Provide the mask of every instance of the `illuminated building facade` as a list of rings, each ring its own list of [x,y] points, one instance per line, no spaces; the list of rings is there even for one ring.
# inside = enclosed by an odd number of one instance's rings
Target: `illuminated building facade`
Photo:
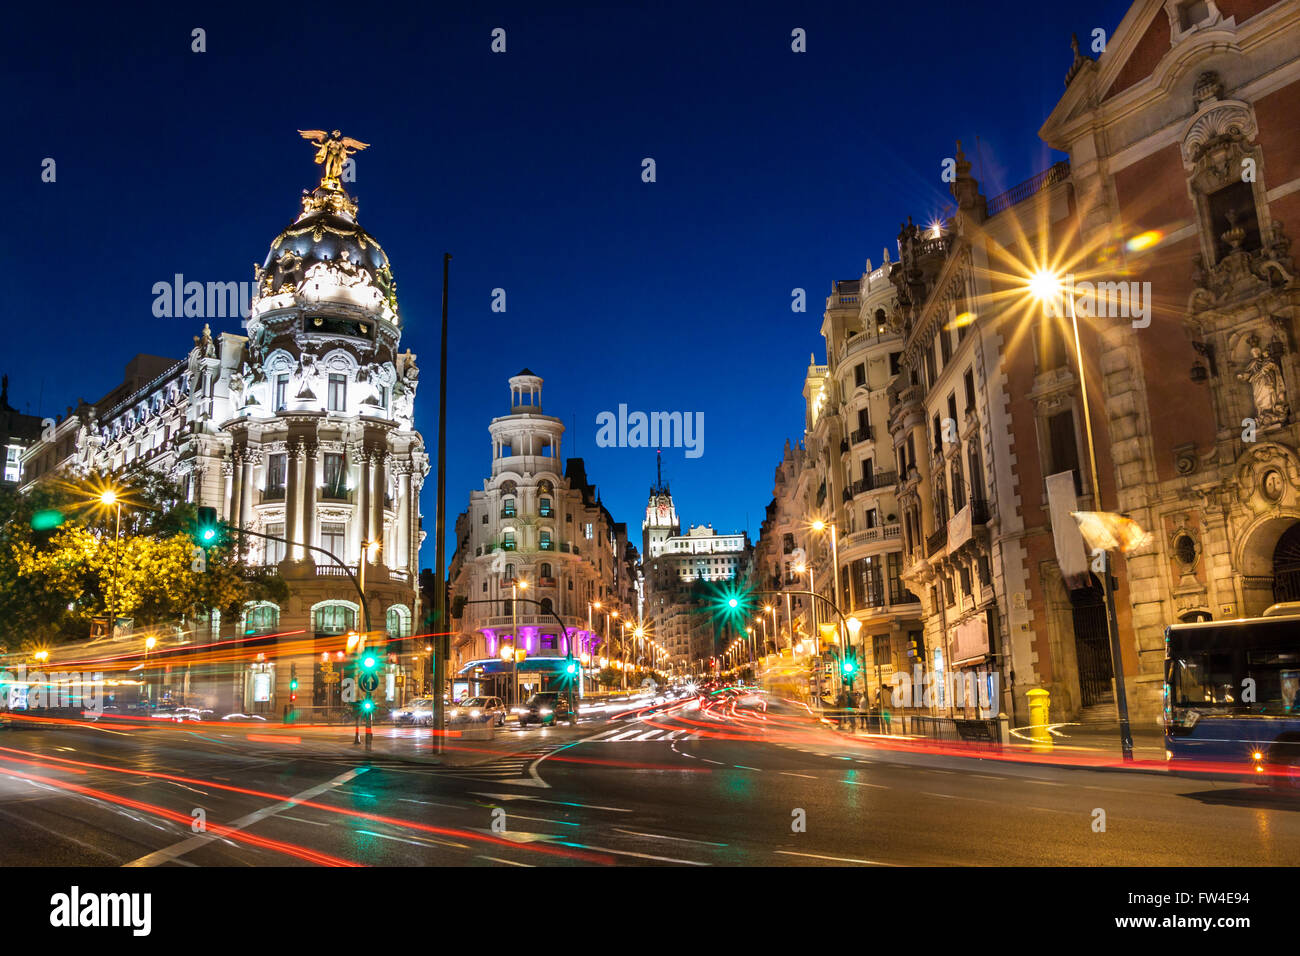
[[[288,539],[289,545],[251,538],[251,563],[287,582],[290,596],[282,606],[264,603],[248,606],[239,622],[210,621],[210,634],[293,633],[302,658],[265,663],[256,682],[251,671],[210,701],[254,712],[278,712],[286,708],[291,668],[299,683],[297,706],[339,707],[339,686],[320,656],[342,646],[341,634],[364,628],[366,618],[347,572],[365,564],[365,592],[372,630],[408,638],[416,615],[418,552],[423,535],[418,501],[428,462],[412,412],[419,371],[411,351],[399,352],[402,324],[388,258],[376,240],[357,223],[357,205],[336,179],[327,176],[313,192],[303,194],[300,215],[274,239],[262,265],[255,267],[256,290],[243,334],[202,332],[183,361],[140,355],[129,364],[124,382],[94,406],[83,402],[59,421],[50,439],[34,445],[23,454],[28,484],[58,470],[159,471],[179,481],[188,501],[215,509],[228,524]],[[399,700],[410,663],[405,657],[388,668],[379,699]]]
[[[457,679],[505,696],[502,678],[512,670],[501,658],[502,650],[521,651],[527,656],[512,669],[519,683],[515,699],[557,681],[570,651],[581,661],[586,656],[586,672],[596,671],[600,657],[611,655],[605,615],[614,610],[626,617],[629,597],[635,594],[634,559],[629,561],[626,526],[615,522],[587,477],[582,459],[568,459],[561,472],[563,422],[542,412],[542,378],[525,369],[510,379],[510,411],[491,420],[492,468],[481,490],[472,491],[468,508],[455,522],[457,546],[449,574],[454,635],[451,668]]]

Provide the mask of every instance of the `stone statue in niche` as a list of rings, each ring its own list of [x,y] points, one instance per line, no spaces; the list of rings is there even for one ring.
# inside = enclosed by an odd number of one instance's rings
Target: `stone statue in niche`
[[[1247,365],[1245,371],[1237,375],[1238,380],[1249,382],[1256,411],[1256,419],[1258,427],[1264,427],[1285,422],[1289,416],[1289,409],[1286,399],[1286,390],[1281,368],[1271,355],[1269,348],[1260,348],[1258,337],[1250,336],[1249,343],[1251,347],[1251,360]]]

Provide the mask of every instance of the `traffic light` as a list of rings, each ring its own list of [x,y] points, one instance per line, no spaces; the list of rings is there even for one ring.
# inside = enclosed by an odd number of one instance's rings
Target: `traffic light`
[[[211,507],[198,507],[194,536],[196,543],[203,548],[208,548],[220,543],[222,533],[216,509]]]
[[[375,708],[374,701],[368,697],[361,702],[361,711],[368,714],[373,712]]]
[[[46,509],[35,512],[31,519],[31,528],[36,531],[51,531],[64,523],[64,516],[62,512],[56,509]]]
[[[841,662],[841,671],[843,676],[847,679],[852,679],[856,673],[857,667],[855,656],[850,655],[846,655]]]
[[[578,664],[574,659],[569,659],[565,666],[565,673],[570,677],[575,676],[578,672]]]

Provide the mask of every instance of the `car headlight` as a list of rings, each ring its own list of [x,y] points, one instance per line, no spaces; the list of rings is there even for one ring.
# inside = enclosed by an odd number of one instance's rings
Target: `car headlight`
[[[481,715],[481,711],[478,709],[474,709],[470,711],[470,717],[476,718]]]
[[[541,708],[539,712],[543,715],[549,715],[553,713],[553,710],[550,708]]]

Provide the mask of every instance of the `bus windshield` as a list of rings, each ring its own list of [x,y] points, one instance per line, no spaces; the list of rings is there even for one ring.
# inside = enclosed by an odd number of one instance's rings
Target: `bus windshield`
[[[1294,620],[1279,628],[1280,619],[1265,619],[1249,622],[1232,622],[1237,626],[1170,628],[1167,639],[1169,668],[1168,679],[1169,703],[1173,708],[1186,708],[1205,713],[1282,716],[1300,716],[1297,697],[1300,690],[1300,628]]]

